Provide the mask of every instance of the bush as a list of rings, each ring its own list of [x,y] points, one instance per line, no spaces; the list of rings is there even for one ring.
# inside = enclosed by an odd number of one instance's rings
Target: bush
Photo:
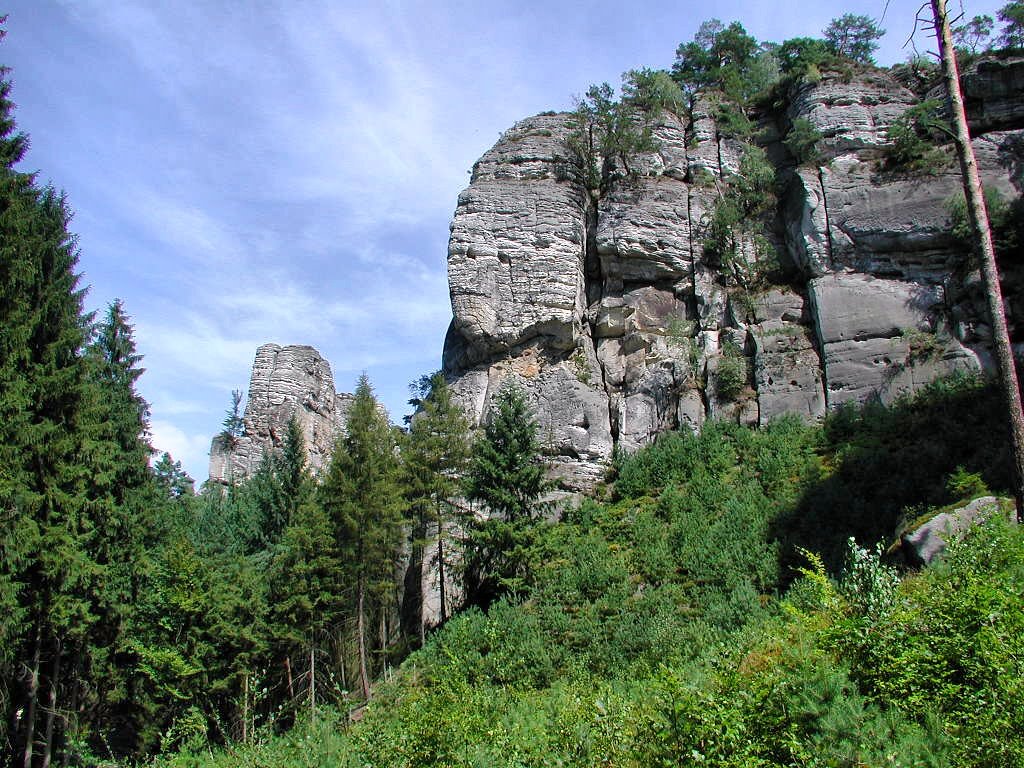
[[[908,109],[890,126],[887,135],[890,144],[885,148],[886,165],[891,169],[900,169],[928,173],[936,173],[946,162],[946,155],[935,146],[935,135],[939,132],[949,134],[949,125],[939,116],[942,105],[938,99],[928,99]]]
[[[722,354],[719,358],[715,374],[716,393],[719,398],[726,401],[735,401],[748,385],[747,359],[737,345],[732,342],[726,342],[722,348]]]
[[[792,122],[791,128],[783,142],[792,154],[798,165],[817,165],[820,161],[820,155],[816,148],[817,142],[822,139],[822,134],[816,129],[810,121],[804,118],[798,118]]]

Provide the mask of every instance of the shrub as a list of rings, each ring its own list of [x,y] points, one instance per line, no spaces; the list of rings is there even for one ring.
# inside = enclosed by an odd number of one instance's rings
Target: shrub
[[[813,125],[810,121],[804,118],[798,118],[792,122],[791,128],[783,142],[799,165],[817,165],[820,161],[820,155],[816,148],[817,142],[822,139],[822,135]]]
[[[908,109],[888,128],[887,137],[890,143],[885,149],[886,165],[892,169],[902,169],[927,173],[935,173],[946,163],[945,154],[935,146],[934,135],[939,132],[949,134],[949,126],[940,116],[941,102],[937,99],[928,99]]]
[[[716,393],[719,398],[726,401],[734,401],[742,394],[748,383],[747,360],[738,346],[732,342],[725,342],[722,348],[722,354],[718,359],[718,363],[715,374]]]

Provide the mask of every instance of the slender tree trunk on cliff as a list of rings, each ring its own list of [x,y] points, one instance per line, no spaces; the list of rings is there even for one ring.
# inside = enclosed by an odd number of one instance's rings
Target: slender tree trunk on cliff
[[[1024,522],[1024,416],[1014,358],[1007,326],[992,237],[978,168],[970,138],[960,85],[958,68],[946,6],[946,0],[931,0],[935,29],[954,130],[955,143],[960,164],[968,214],[976,240],[975,244],[979,254],[993,334],[993,338],[1001,385],[1012,433],[1012,443],[1015,473],[1014,490],[1018,522]]]

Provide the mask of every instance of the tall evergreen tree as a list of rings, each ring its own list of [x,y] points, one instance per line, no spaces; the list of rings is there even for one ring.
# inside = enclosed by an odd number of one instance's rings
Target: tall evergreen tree
[[[164,452],[154,465],[153,470],[158,486],[163,489],[169,499],[178,500],[194,496],[194,480],[184,469],[180,461],[176,461],[169,452]]]
[[[142,701],[138,659],[131,645],[132,626],[136,620],[136,609],[150,566],[150,554],[160,532],[157,515],[161,510],[161,493],[148,462],[153,450],[148,439],[149,406],[135,387],[144,370],[134,342],[134,330],[120,300],[115,300],[94,329],[84,357],[89,371],[90,394],[87,425],[82,428],[92,470],[90,495],[95,534],[90,541],[89,554],[99,573],[92,598],[96,618],[85,659],[92,675],[104,682],[82,703],[109,734],[106,745],[120,755],[137,752],[141,720],[147,717],[147,703]]]
[[[396,560],[400,547],[404,506],[395,436],[375,398],[367,376],[363,374],[359,379],[347,424],[347,433],[338,441],[326,476],[320,488],[321,502],[333,525],[339,552],[346,565],[346,580],[355,602],[357,658],[362,695],[367,700],[371,695],[371,622],[375,617],[380,626],[385,626],[394,599]],[[377,639],[378,648],[388,639],[384,630]]]
[[[438,372],[420,383],[420,397],[415,400],[420,409],[411,420],[409,434],[402,453],[413,524],[413,554],[410,570],[416,578],[410,579],[405,598],[412,601],[421,641],[424,637],[424,629],[421,580],[424,564],[424,550],[429,546],[434,549],[433,562],[437,567],[440,596],[440,623],[444,623],[448,617],[447,581],[453,564],[451,546],[453,530],[460,515],[456,506],[469,456],[469,422],[460,407],[453,401],[451,391],[442,373]]]
[[[538,426],[527,406],[523,392],[511,383],[499,391],[491,407],[483,432],[474,444],[466,484],[467,498],[482,503],[487,513],[484,518],[471,520],[465,567],[467,597],[473,602],[486,605],[502,592],[517,589],[522,576],[521,564],[535,524],[549,506],[542,499],[552,488],[552,483],[546,479],[538,438]]]
[[[2,680],[3,740],[13,763],[25,768],[49,763],[61,739],[62,714],[80,692],[65,662],[82,657],[88,632],[94,620],[88,595],[96,572],[87,546],[95,534],[88,494],[91,474],[80,426],[87,417],[88,383],[81,354],[87,327],[78,280],[76,242],[68,230],[70,214],[64,197],[49,187],[38,187],[33,176],[15,170],[28,145],[26,135],[16,132],[7,68],[0,68],[0,516],[0,676]]]

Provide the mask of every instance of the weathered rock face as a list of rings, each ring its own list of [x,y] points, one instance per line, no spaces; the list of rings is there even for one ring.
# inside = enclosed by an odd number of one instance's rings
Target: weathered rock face
[[[308,457],[308,467],[315,475],[325,468],[337,437],[344,431],[353,395],[335,393],[333,375],[329,364],[313,347],[266,344],[257,350],[252,372],[244,416],[244,428],[241,436],[230,441],[222,436],[215,437],[211,445],[209,475],[211,482],[226,484],[248,478],[256,471],[264,454],[270,449],[282,447],[290,418],[296,418],[304,436]]]
[[[975,275],[966,267],[968,254],[952,235],[948,203],[960,189],[954,156],[934,176],[887,170],[881,162],[889,127],[919,98],[882,70],[845,78],[833,74],[793,90],[786,108],[761,120],[780,184],[777,215],[765,238],[792,268],[787,284],[743,290],[704,250],[704,234],[724,183],[739,170],[744,143],[721,135],[710,104],[699,101],[686,119],[664,112],[652,127],[660,149],[630,161],[637,178],[615,182],[599,192],[580,185],[567,146],[571,125],[568,115],[544,114],[518,122],[476,165],[469,188],[460,197],[452,224],[448,263],[454,317],[445,344],[444,367],[460,400],[474,419],[483,419],[496,389],[513,379],[529,394],[551,462],[568,490],[584,489],[601,477],[614,445],[633,450],[662,431],[680,427],[695,429],[712,416],[759,425],[788,412],[812,420],[834,406],[875,396],[887,401],[951,371],[989,367],[987,325]],[[1024,59],[979,65],[965,76],[983,179],[1009,199],[1019,194],[1024,153]],[[807,120],[819,133],[817,166],[798,166],[779,140],[797,118]],[[763,259],[764,247],[743,240],[739,248],[751,264]]]
[[[962,540],[971,527],[1000,514],[1013,521],[1015,512],[1014,503],[1011,499],[1002,499],[992,496],[985,496],[973,500],[958,508],[938,514],[921,524],[901,534],[898,549],[907,563],[914,566],[924,566],[941,557],[950,543]]]

